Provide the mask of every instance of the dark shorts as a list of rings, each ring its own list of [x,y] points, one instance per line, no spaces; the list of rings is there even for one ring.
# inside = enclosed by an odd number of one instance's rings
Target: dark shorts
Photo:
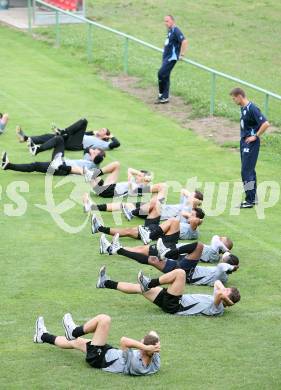
[[[167,273],[173,271],[175,269],[179,268],[179,265],[177,261],[175,260],[167,259],[166,262],[165,266],[162,271],[163,273]]]
[[[104,346],[96,346],[91,344],[90,340],[86,345],[87,350],[86,355],[86,361],[91,367],[99,369],[105,368],[107,366],[106,364],[105,355],[108,350],[114,348],[106,343]]]
[[[144,227],[145,225],[145,227],[149,227],[151,231],[151,227],[155,226],[159,226],[160,220],[160,216],[156,218],[147,218],[145,221]]]
[[[115,190],[116,184],[105,185],[101,185],[97,184],[93,189],[96,194],[101,197],[106,198],[113,198],[115,195]]]
[[[180,235],[180,232],[176,232],[176,233],[169,235],[164,235],[162,238],[163,243],[168,247],[172,247],[178,243]]]
[[[154,256],[158,257],[158,252],[156,244],[153,244],[149,246],[149,250],[148,255],[150,256]]]
[[[159,294],[158,294],[153,303],[157,305],[159,307],[165,312],[170,314],[174,314],[181,310],[182,306],[180,302],[182,296],[175,296],[168,293],[166,288],[163,288]]]

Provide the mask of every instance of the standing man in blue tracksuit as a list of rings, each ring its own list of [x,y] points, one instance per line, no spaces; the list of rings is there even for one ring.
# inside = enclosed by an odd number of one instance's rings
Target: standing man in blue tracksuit
[[[154,104],[164,104],[169,102],[170,73],[174,67],[178,60],[182,59],[184,57],[187,47],[188,43],[186,39],[181,31],[175,24],[175,18],[171,15],[167,15],[164,19],[165,24],[168,30],[168,34],[165,42],[162,63],[162,65],[158,72],[159,95]]]
[[[255,169],[258,157],[260,145],[260,138],[270,125],[266,118],[255,104],[248,100],[244,90],[240,88],[235,88],[229,93],[235,103],[241,107],[240,129],[241,133],[240,147],[241,161],[241,175],[246,196],[244,201],[241,203],[240,208],[252,208],[257,202],[256,192],[257,184],[256,173]]]

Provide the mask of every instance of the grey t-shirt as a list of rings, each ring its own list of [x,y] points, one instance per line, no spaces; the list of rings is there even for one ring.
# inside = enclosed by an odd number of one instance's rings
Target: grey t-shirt
[[[204,262],[208,262],[213,263],[218,262],[220,258],[220,255],[218,251],[214,249],[213,249],[211,245],[204,245],[203,248],[202,254],[200,260]]]
[[[194,230],[192,230],[191,226],[189,223],[185,222],[181,222],[180,225],[180,239],[183,240],[190,240],[197,239],[199,234],[198,231],[198,229]]]
[[[114,361],[111,365],[101,370],[114,373],[120,373],[137,376],[142,375],[148,375],[156,373],[160,368],[160,355],[157,353],[154,354],[151,361],[149,365],[145,366],[141,358],[141,354],[139,350],[130,349],[123,351],[122,350],[113,348],[106,352],[105,357],[106,362]]]
[[[164,205],[161,209],[161,214],[160,219],[162,220],[166,220],[170,218],[177,217],[179,214],[182,208],[182,205],[180,204],[171,205],[173,204],[169,205]]]
[[[117,196],[120,195],[124,195],[128,193],[129,189],[129,183],[127,182],[119,182],[117,183],[116,184],[115,189],[115,193]]]
[[[109,150],[109,142],[107,141],[105,141],[93,135],[84,135],[83,140],[83,149],[90,148],[88,147],[97,148],[103,150]]]
[[[83,168],[85,167],[91,170],[92,169],[97,168],[97,166],[94,162],[87,159],[80,159],[76,160],[70,159],[66,159],[64,160],[66,165],[72,167],[78,167]]]
[[[227,271],[232,271],[234,267],[231,265],[227,263],[221,263],[214,267],[212,267],[196,266],[196,267],[192,276],[191,283],[191,284],[200,285],[206,285],[213,286],[216,280],[220,280],[222,283],[226,283],[228,279],[228,276]]]
[[[224,307],[222,302],[217,306],[214,302],[215,288],[214,290],[214,295],[196,294],[184,294],[181,299],[181,304],[183,308],[174,314],[183,316],[198,315],[202,314],[208,316],[218,316],[222,315],[224,311]]]

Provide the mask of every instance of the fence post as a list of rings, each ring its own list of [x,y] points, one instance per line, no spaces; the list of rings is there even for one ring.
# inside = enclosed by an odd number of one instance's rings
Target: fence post
[[[265,96],[264,107],[264,111],[266,117],[268,115],[269,101],[269,96],[267,93]]]
[[[211,89],[210,106],[210,115],[213,115],[214,113],[215,106],[215,102],[216,84],[216,75],[217,74],[213,73],[211,75]]]
[[[124,73],[127,74],[128,74],[128,39],[129,38],[125,37],[124,48]]]
[[[55,46],[58,47],[60,46],[60,32],[59,17],[59,13],[56,9],[56,37]]]
[[[32,32],[32,0],[28,0],[28,30],[31,35]],[[35,2],[34,5],[35,6],[36,6]]]
[[[89,63],[93,61],[93,56],[92,49],[93,51],[92,38],[92,24],[90,23],[88,23],[88,29],[87,46],[87,55],[88,61]]]

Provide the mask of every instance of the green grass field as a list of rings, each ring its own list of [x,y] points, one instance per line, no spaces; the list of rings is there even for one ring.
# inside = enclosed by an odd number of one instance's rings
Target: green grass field
[[[67,234],[57,226],[49,214],[35,206],[45,204],[45,189],[44,176],[39,174],[21,174],[0,171],[1,288],[1,346],[0,387],[4,389],[96,389],[112,388],[203,389],[280,389],[280,383],[280,233],[280,202],[273,208],[268,209],[264,220],[257,219],[255,210],[246,210],[238,216],[229,216],[229,201],[226,211],[220,217],[207,217],[201,229],[201,241],[208,242],[213,234],[228,234],[235,242],[235,253],[241,258],[241,270],[231,277],[231,283],[241,289],[242,301],[220,318],[178,318],[164,314],[141,297],[125,296],[113,291],[95,290],[95,283],[99,267],[106,262],[111,278],[135,282],[139,264],[117,257],[101,257],[98,253],[98,237],[91,236],[89,224],[78,234]],[[184,185],[188,177],[197,176],[203,182],[239,181],[240,167],[238,153],[230,152],[194,135],[171,121],[156,114],[138,100],[111,87],[97,76],[97,68],[84,64],[69,53],[51,48],[45,43],[33,40],[24,34],[0,27],[0,36],[2,41],[0,107],[12,115],[7,133],[0,138],[1,149],[9,151],[10,160],[16,162],[34,161],[24,147],[15,140],[14,129],[20,123],[27,132],[39,134],[49,129],[52,121],[63,126],[82,116],[88,118],[91,127],[108,126],[122,141],[121,149],[108,153],[107,161],[121,160],[124,178],[127,167],[148,168],[155,172],[156,181],[175,180]],[[35,345],[32,341],[34,322],[39,314],[45,315],[47,325],[53,333],[62,333],[61,316],[69,310],[79,324],[97,313],[105,312],[112,316],[114,322],[109,342],[115,345],[123,334],[139,339],[144,332],[153,328],[161,334],[162,350],[162,369],[156,376],[143,378],[133,378],[107,374],[88,368],[79,352],[58,350],[47,345]],[[269,156],[264,148],[258,164],[258,181],[273,180],[280,182],[280,164],[276,162],[274,154]],[[13,181],[23,181],[29,184],[29,191],[21,194],[27,202],[26,212],[18,217],[6,215],[17,207],[7,194]],[[57,204],[69,198],[79,199],[85,187],[81,178],[81,189],[70,183],[54,189]],[[85,219],[80,202],[62,216],[71,226],[80,226]],[[210,293],[212,289],[205,287],[187,287],[186,291]],[[114,223],[111,215],[103,215],[107,224]],[[153,276],[158,272],[146,266],[145,272]],[[177,201],[178,194],[170,193],[169,201]],[[50,156],[41,154],[39,159],[47,161]],[[124,243],[134,245],[135,241],[128,239]]]
[[[177,22],[189,40],[188,58],[280,94],[281,86],[280,78],[276,77],[281,59],[280,26],[279,19],[281,4],[273,0],[250,1],[246,3],[242,1],[198,0],[187,1],[149,0],[140,1],[118,0],[113,3],[109,0],[90,0],[87,4],[87,15],[99,22],[142,39],[159,47],[163,46],[166,34],[163,19],[164,15],[170,13],[175,15]],[[179,63],[173,74],[172,92],[181,96],[188,102],[192,103],[194,115],[204,116],[209,114],[210,84],[210,75],[194,67]],[[118,73],[123,70],[123,62],[124,40],[110,33],[94,28],[93,33],[94,48],[93,53],[95,65],[112,73]],[[156,85],[156,73],[161,61],[160,54],[132,42],[129,45],[129,73],[141,77],[141,85]],[[86,57],[86,39],[87,30],[85,26],[64,26],[61,30],[62,44],[68,47],[74,55]],[[237,120],[238,116],[236,108],[229,99],[228,93],[235,85],[231,82],[218,77],[215,111],[216,115],[227,116]],[[271,99],[269,114],[271,120],[280,125],[280,101]],[[249,96],[263,108],[264,96],[248,88]],[[49,37],[54,37],[54,28],[40,30]]]

